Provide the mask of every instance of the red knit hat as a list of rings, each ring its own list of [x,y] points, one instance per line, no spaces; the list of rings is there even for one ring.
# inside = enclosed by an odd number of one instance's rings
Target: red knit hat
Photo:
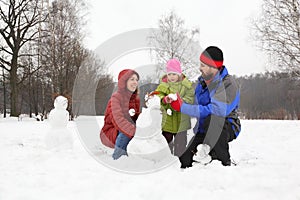
[[[213,46],[209,46],[201,53],[200,57],[200,61],[205,64],[211,67],[215,67],[216,68],[221,69],[223,65],[223,52],[217,47]]]
[[[131,69],[125,69],[121,71],[118,76],[118,88],[121,89],[125,89],[126,87],[126,83],[129,78],[134,74],[136,74],[139,80],[139,74],[135,71]]]

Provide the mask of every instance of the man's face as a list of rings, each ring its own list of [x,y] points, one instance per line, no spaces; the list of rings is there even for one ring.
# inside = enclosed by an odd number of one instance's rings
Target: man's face
[[[205,80],[209,80],[216,74],[218,70],[216,68],[212,67],[209,66],[201,62],[200,63],[200,69],[199,67],[201,74],[202,72],[202,76]]]

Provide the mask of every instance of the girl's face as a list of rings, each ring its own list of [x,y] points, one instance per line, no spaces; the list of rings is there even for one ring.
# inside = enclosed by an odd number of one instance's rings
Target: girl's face
[[[137,89],[138,85],[138,80],[139,82],[137,75],[135,74],[133,74],[127,81],[126,85],[128,90],[131,92],[133,92]]]
[[[177,82],[179,79],[179,75],[175,73],[168,73],[167,76],[168,82]]]

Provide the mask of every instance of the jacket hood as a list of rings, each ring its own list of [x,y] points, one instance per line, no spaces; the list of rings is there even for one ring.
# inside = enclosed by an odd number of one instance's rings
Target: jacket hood
[[[136,74],[139,80],[139,74],[135,71],[131,69],[126,69],[124,70],[123,70],[119,73],[118,78],[118,90],[125,90],[126,88],[126,84],[128,79],[134,74]]]

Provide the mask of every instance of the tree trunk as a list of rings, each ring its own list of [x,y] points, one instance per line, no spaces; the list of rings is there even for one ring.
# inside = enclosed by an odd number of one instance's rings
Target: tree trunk
[[[3,93],[4,97],[3,102],[4,116],[2,117],[6,118],[6,81],[5,83],[6,80],[5,79],[4,68],[2,68],[3,78]]]
[[[11,92],[10,90],[11,100],[11,112],[10,116],[16,117],[20,116],[19,115],[17,108],[18,95],[17,80],[17,56],[13,55],[12,62],[11,62],[10,79],[10,86]]]

